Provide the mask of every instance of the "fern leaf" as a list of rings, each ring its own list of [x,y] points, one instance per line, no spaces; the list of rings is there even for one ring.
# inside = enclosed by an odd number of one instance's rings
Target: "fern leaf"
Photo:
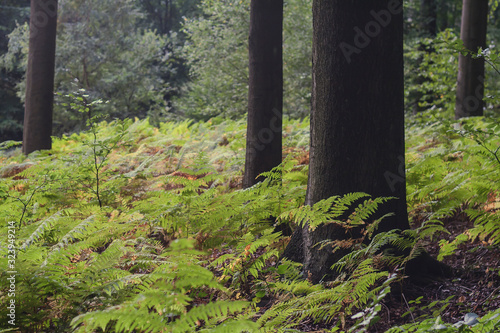
[[[19,248],[22,252],[23,251],[27,249],[41,238],[45,232],[49,231],[61,216],[61,210],[42,221],[39,226],[28,238]]]

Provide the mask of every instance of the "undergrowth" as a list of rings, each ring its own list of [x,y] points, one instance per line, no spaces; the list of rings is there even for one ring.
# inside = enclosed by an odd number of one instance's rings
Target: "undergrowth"
[[[431,237],[439,231],[446,232],[443,226],[443,220],[462,213],[474,222],[474,226],[451,242],[441,240],[440,259],[453,253],[458,245],[466,241],[477,242],[485,246],[497,246],[500,242],[500,199],[500,125],[496,117],[478,117],[467,119],[463,119],[461,123],[452,123],[448,121],[435,122],[428,126],[414,125],[408,128],[407,175],[409,209],[415,220],[419,222],[418,230],[423,237]]]
[[[441,123],[423,126],[417,122],[408,126],[408,202],[416,229],[405,233],[392,232],[371,237],[373,229],[365,230],[366,239],[350,242],[352,252],[332,268],[341,272],[337,280],[314,285],[302,276],[300,265],[279,258],[289,239],[277,231],[281,224],[294,228],[307,222],[314,227],[322,223],[345,223],[334,219],[346,212],[354,198],[363,200],[347,228],[363,226],[386,198],[373,198],[361,193],[331,198],[312,207],[303,207],[307,180],[308,121],[290,121],[285,124],[285,158],[281,166],[268,174],[265,181],[245,190],[240,189],[245,142],[245,125],[243,121],[224,121],[216,119],[205,123],[182,122],[161,124],[159,128],[152,127],[145,119],[92,123],[90,131],[54,139],[53,149],[24,157],[18,149],[1,153],[0,216],[0,318],[8,318],[10,301],[15,300],[15,326],[2,319],[0,331],[50,332],[300,332],[304,323],[322,324],[330,332],[365,332],[379,320],[382,303],[392,284],[402,282],[405,263],[419,252],[422,240],[445,231],[442,219],[462,211],[475,221],[474,227],[452,242],[441,241],[441,256],[449,255],[462,242],[481,242],[491,247],[500,244],[498,197],[499,148],[500,128],[492,119],[472,119],[463,126]],[[437,312],[416,323],[393,328],[393,332],[421,331],[442,325],[450,331],[464,329],[440,322]],[[499,325],[493,312],[482,318],[474,318],[491,332]],[[388,246],[402,248],[409,255],[398,257],[384,251]],[[13,290],[11,276],[16,277]]]

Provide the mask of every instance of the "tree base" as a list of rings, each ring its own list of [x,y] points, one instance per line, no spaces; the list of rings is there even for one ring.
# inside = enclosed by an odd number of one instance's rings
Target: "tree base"
[[[449,278],[454,275],[452,268],[434,258],[428,253],[423,251],[420,255],[408,261],[404,269],[404,273],[410,280],[412,282],[419,285],[427,285],[438,280]],[[293,233],[289,244],[285,249],[282,255],[282,257],[294,262],[304,263],[305,259],[304,250],[304,243],[303,239],[302,228],[298,227]],[[329,269],[328,272],[322,276],[312,280],[315,284],[321,279],[322,281],[335,279],[336,274]],[[327,261],[329,266],[334,265],[332,264],[346,253],[341,254],[337,253],[332,255]]]
[[[427,285],[438,280],[450,278],[454,275],[451,267],[441,262],[434,258],[427,252],[422,252],[419,256],[411,260],[406,264],[404,273],[409,277],[410,281],[416,284],[421,285]]]
[[[303,241],[302,234],[302,228],[297,227],[294,231],[291,237],[289,244],[285,249],[282,255],[282,258],[285,258],[291,261],[299,263],[303,263],[304,261]]]

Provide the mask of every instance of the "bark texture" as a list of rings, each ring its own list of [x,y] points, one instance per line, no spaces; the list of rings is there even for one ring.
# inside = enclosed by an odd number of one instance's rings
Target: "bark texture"
[[[25,112],[23,139],[23,153],[28,154],[34,151],[51,148],[53,100],[56,38],[57,16],[57,8],[58,4],[57,0],[31,0],[30,31],[28,62],[26,77],[26,89]]]
[[[283,7],[283,0],[251,0],[249,47],[249,93],[247,139],[245,169],[243,184],[245,188],[253,185],[258,182],[257,176],[262,172],[269,171],[280,164],[282,159],[282,110],[283,88],[282,41]]]
[[[373,1],[313,0],[313,87],[309,178],[306,199],[306,204],[310,205],[334,195],[341,195],[353,192],[365,192],[374,196],[393,196],[399,198],[390,202],[380,210],[380,215],[393,211],[396,215],[382,223],[380,231],[409,228],[406,203],[404,152],[403,49],[403,29],[402,0],[379,0]],[[313,245],[325,239],[341,239],[346,237],[345,232],[330,225],[319,228],[312,232],[307,228],[299,229],[300,236],[294,234],[284,255],[291,259],[303,261],[305,274],[314,282],[318,282],[329,270],[338,257],[333,255],[331,247],[318,251]]]
[[[465,56],[460,53],[459,60],[459,70],[458,74],[455,113],[455,119],[459,119],[464,117],[479,116],[483,115],[483,111],[484,103],[483,99],[484,95],[484,58],[474,59],[469,55]],[[481,48],[486,49],[487,18],[488,14],[488,0],[463,0],[461,31],[461,39],[463,40],[465,48],[475,53]]]

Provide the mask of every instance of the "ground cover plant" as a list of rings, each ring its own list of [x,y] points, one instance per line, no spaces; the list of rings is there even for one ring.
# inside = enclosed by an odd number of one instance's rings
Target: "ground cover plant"
[[[265,9],[266,0],[62,0],[3,0],[0,10],[0,156],[0,332],[500,332],[500,192],[499,57],[498,53],[500,0],[403,0],[399,11],[397,1],[349,2],[290,0]],[[259,115],[253,101],[273,99],[272,119]],[[487,67],[469,76],[464,56]],[[42,56],[42,48],[56,64],[42,75],[28,69],[52,64]],[[283,58],[271,67],[255,65],[278,55],[280,40]],[[480,46],[464,31],[477,30],[479,21],[483,26]],[[46,104],[36,97],[33,81],[45,89]],[[268,79],[253,80],[259,72],[276,74]],[[253,170],[265,170],[255,186]],[[267,151],[273,153],[262,159],[253,157]],[[375,197],[357,190],[371,191],[385,197]],[[346,42],[355,31],[354,46]],[[49,40],[56,41],[54,58]],[[272,48],[263,42],[272,35]],[[467,15],[479,16],[467,24]]]
[[[15,293],[16,327],[2,326],[3,331],[34,332],[189,332],[201,331],[228,332],[430,332],[496,332],[500,326],[499,297],[499,167],[500,127],[496,118],[480,118],[454,123],[426,115],[407,124],[408,200],[413,229],[402,234],[393,232],[370,237],[374,228],[365,228],[361,236],[335,245],[353,250],[333,268],[339,273],[336,280],[314,285],[301,275],[299,265],[279,258],[289,238],[289,230],[309,221],[313,227],[321,223],[340,223],[348,230],[365,224],[381,202],[391,198],[373,198],[361,193],[331,198],[310,207],[304,207],[308,162],[308,120],[285,122],[283,165],[268,174],[267,180],[247,190],[241,189],[245,122],[214,119],[207,122],[169,122],[153,128],[146,119],[90,123],[90,131],[54,139],[54,149],[24,156],[14,148],[4,149],[1,156],[1,283],[1,317],[8,317],[9,292]],[[413,281],[406,279],[405,264],[424,248],[453,268],[453,277],[440,281]],[[407,250],[402,257],[383,250],[388,244]],[[339,220],[351,202],[361,202],[346,220]],[[17,271],[13,292],[9,271]]]

